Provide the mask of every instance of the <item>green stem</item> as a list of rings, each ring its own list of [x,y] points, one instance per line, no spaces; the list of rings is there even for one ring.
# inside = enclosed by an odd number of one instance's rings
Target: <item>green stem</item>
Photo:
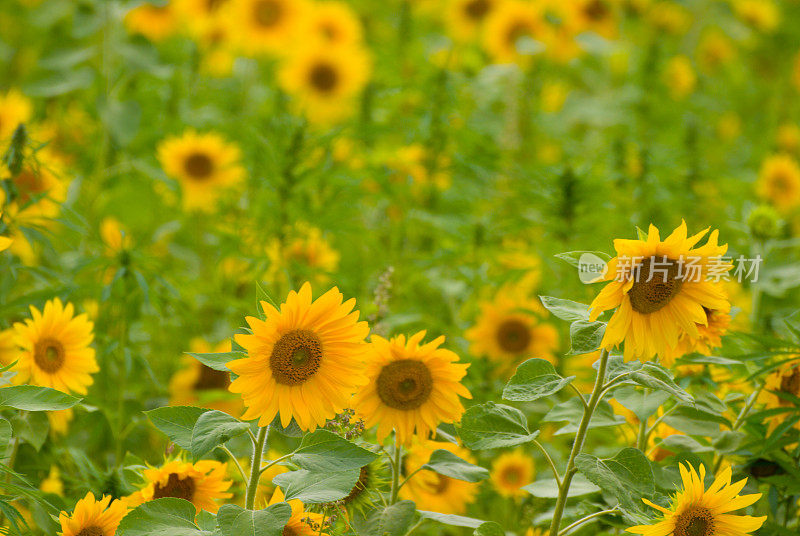
[[[401,446],[397,440],[395,443],[395,449],[393,467],[393,476],[391,492],[390,505],[396,504],[398,494],[400,487],[401,457]]]
[[[582,524],[590,520],[616,511],[616,507],[611,509],[605,510],[591,514],[574,522],[559,533],[559,536],[563,536],[573,529]]]
[[[276,464],[284,460],[292,457],[295,453],[293,451],[292,453],[282,456],[274,460],[270,461],[267,465],[260,469],[260,473],[263,473]]]
[[[764,386],[761,385],[752,393],[749,399],[737,417],[731,428],[732,431],[737,431],[739,427],[743,424],[745,419],[757,401]],[[713,474],[716,475],[722,465],[725,455],[720,455],[717,459],[714,465]]]
[[[256,493],[261,473],[260,467],[261,463],[262,455],[269,431],[269,426],[259,428],[257,440],[254,445],[253,456],[251,462],[251,472],[246,493],[245,502],[245,508],[252,511],[255,501]]]
[[[244,482],[247,482],[247,477],[246,473],[236,457],[226,446],[222,445],[219,447],[230,457],[242,478]]]
[[[561,478],[556,467],[554,462],[547,451],[545,449],[537,440],[533,440],[533,444],[542,452],[548,462],[550,466],[558,486],[561,487]]]
[[[559,494],[550,528],[550,536],[558,536],[562,517],[565,508],[572,479],[576,471],[575,462],[583,447],[592,415],[601,399],[608,361],[609,354],[608,350],[602,350],[594,387],[588,404],[584,411],[567,464],[562,483],[559,487]]]

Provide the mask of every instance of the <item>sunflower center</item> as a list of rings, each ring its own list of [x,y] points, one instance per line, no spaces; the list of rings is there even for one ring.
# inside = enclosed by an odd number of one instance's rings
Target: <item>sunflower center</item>
[[[285,334],[275,343],[270,359],[270,367],[275,380],[279,383],[286,385],[297,385],[305,382],[317,372],[321,364],[323,355],[321,342],[316,334],[310,330],[298,329]]]
[[[287,525],[283,527],[282,536],[300,536],[300,532],[299,532],[294,528],[288,525]]]
[[[715,533],[714,529],[715,525],[713,515],[707,508],[696,506],[688,509],[681,514],[677,519],[675,523],[674,536],[711,536]]]
[[[411,410],[419,408],[429,399],[433,389],[433,381],[431,373],[427,366],[418,360],[405,359],[391,362],[383,367],[377,379],[377,393],[384,404],[395,409],[404,410]]]
[[[338,33],[337,29],[334,25],[326,23],[321,26],[320,30],[327,40],[331,41],[335,41],[338,37]]]
[[[489,0],[472,0],[465,4],[464,9],[465,14],[471,19],[475,21],[482,20],[488,13],[491,7]]]
[[[605,2],[601,0],[592,0],[585,5],[583,11],[587,18],[594,21],[604,20],[609,14],[609,9]]]
[[[194,389],[199,391],[219,389],[226,389],[230,384],[230,376],[227,372],[215,370],[205,365],[201,365],[200,373],[198,378],[194,385]]]
[[[527,325],[521,321],[516,319],[511,319],[501,323],[497,331],[497,341],[500,347],[505,351],[509,353],[519,353],[525,350],[528,346],[532,338],[531,333]]]
[[[215,11],[220,7],[228,1],[226,0],[206,0],[206,4],[208,11]]]
[[[521,22],[516,22],[509,27],[506,35],[507,43],[511,46],[516,46],[518,40],[531,34],[531,30],[529,26]]]
[[[45,193],[46,189],[45,183],[42,179],[41,175],[29,169],[24,169],[12,179],[18,190],[19,199],[22,204],[28,203],[32,197]]]
[[[350,492],[343,500],[344,503],[347,504],[353,501],[365,491],[368,485],[369,479],[369,471],[368,466],[363,466],[360,470],[359,479]]]
[[[782,376],[781,381],[780,391],[784,393],[795,395],[800,394],[800,365],[792,369],[790,373]]]
[[[634,272],[634,282],[628,294],[630,298],[632,308],[642,314],[649,314],[664,308],[680,291],[684,281],[678,278],[681,269],[677,262],[665,257],[653,263],[653,257],[644,259]]]
[[[309,81],[314,88],[325,93],[332,91],[338,85],[338,74],[334,67],[326,63],[318,63],[312,67],[309,73]]]
[[[448,488],[450,484],[450,478],[437,474],[437,481],[432,489],[435,494],[441,494],[445,492]]]
[[[212,160],[206,153],[196,152],[191,154],[186,158],[184,166],[186,173],[192,178],[196,180],[204,180],[209,178],[212,174],[214,166]]]
[[[271,27],[277,24],[283,16],[283,7],[277,2],[273,0],[260,0],[254,4],[254,12],[253,14],[256,21],[261,27]]]
[[[78,532],[76,536],[104,536],[104,532],[102,528],[95,526],[91,526],[84,528],[79,532]]]
[[[194,496],[196,487],[194,481],[191,477],[180,478],[177,473],[170,473],[168,480],[165,484],[158,484],[155,486],[153,498],[156,499],[170,497],[183,499],[191,502]]]
[[[505,470],[503,474],[503,479],[505,483],[512,485],[516,485],[520,483],[521,476],[516,467],[510,467]]]
[[[44,371],[51,374],[60,370],[64,363],[65,359],[65,351],[61,342],[50,338],[45,338],[35,344],[34,353],[34,360],[37,366]]]

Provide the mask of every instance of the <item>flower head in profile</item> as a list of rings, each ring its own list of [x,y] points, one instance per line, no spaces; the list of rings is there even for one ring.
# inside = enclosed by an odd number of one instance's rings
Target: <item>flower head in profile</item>
[[[783,422],[792,415],[792,410],[796,413],[800,411],[795,399],[800,399],[800,360],[791,360],[784,363],[769,373],[765,380],[764,388],[759,395],[759,401],[765,403],[765,409],[772,409],[783,408],[786,412],[771,415],[767,420],[768,430],[770,434]],[[800,429],[800,422],[795,424],[795,428]]]
[[[72,513],[61,512],[59,518],[61,529],[60,536],[114,536],[118,526],[127,512],[127,507],[124,501],[118,500],[112,500],[112,496],[105,496],[97,501],[92,493],[87,493],[87,495],[77,503]]]
[[[733,512],[754,504],[762,494],[739,495],[746,483],[746,479],[731,484],[732,470],[728,467],[719,473],[709,488],[705,488],[705,467],[701,464],[699,474],[692,466],[680,464],[680,471],[683,483],[683,489],[676,493],[669,508],[665,508],[643,499],[645,503],[663,513],[662,519],[651,525],[643,525],[627,528],[628,532],[645,536],[747,536],[761,527],[766,518],[731,514]]]
[[[307,512],[304,505],[301,500],[296,499],[285,501],[285,497],[283,492],[280,488],[276,488],[269,502],[270,505],[287,502],[291,508],[291,516],[289,520],[283,528],[283,535],[292,536],[328,536],[328,534],[322,531],[325,520],[322,514],[311,512]]]

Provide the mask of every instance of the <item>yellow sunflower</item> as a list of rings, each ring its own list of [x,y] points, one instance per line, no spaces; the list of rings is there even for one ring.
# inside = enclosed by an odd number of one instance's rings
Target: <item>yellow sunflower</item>
[[[303,20],[304,27],[304,37],[317,40],[327,46],[357,47],[362,44],[363,34],[361,23],[357,15],[349,5],[343,2],[329,0],[312,4],[312,8],[307,13]]]
[[[417,471],[401,488],[399,494],[401,498],[414,501],[419,509],[457,515],[465,513],[468,505],[474,501],[479,489],[479,484],[466,482],[448,477],[427,469],[419,470],[424,464],[428,463],[431,455],[435,450],[444,449],[471,463],[475,461],[469,450],[449,442],[439,442],[428,440],[415,440],[410,446],[403,462],[404,474],[409,475]]]
[[[267,243],[266,252],[270,264],[263,278],[267,281],[276,281],[285,282],[286,274],[298,272],[316,284],[326,284],[330,279],[330,274],[337,270],[340,259],[340,254],[331,244],[320,229],[303,222],[297,222],[294,227],[285,246],[277,238]]]
[[[155,42],[159,42],[177,33],[177,22],[172,4],[168,4],[159,6],[147,3],[143,3],[129,11],[124,18],[125,25],[129,32],[142,35],[151,41]]]
[[[236,417],[241,414],[243,409],[241,399],[231,394],[228,390],[230,383],[230,376],[228,372],[214,370],[188,355],[183,355],[182,360],[182,367],[172,377],[169,384],[170,404],[177,406],[197,406],[222,411]],[[231,352],[231,347],[230,341],[226,340],[214,347],[201,339],[195,339],[190,342],[190,350],[194,353],[210,353]]]
[[[185,25],[191,35],[196,38],[206,33],[210,27],[232,23],[232,9],[237,0],[172,0],[170,4],[177,20]]]
[[[68,431],[69,425],[74,418],[74,412],[72,408],[68,408],[68,409],[56,411],[50,411],[46,412],[50,427],[51,434],[55,436],[64,436]]]
[[[237,26],[240,30],[239,35],[241,49],[251,54],[259,54],[267,52],[282,53],[301,36],[302,22],[308,18],[309,3],[304,0],[237,0],[234,6],[234,18]]]
[[[474,355],[485,355],[497,364],[499,374],[508,374],[523,360],[535,357],[555,362],[554,352],[558,347],[559,339],[557,330],[551,325],[540,321],[548,314],[537,299],[528,297],[523,293],[519,293],[516,286],[507,286],[498,291],[494,300],[480,303],[480,313],[475,325],[465,332],[465,336],[470,343],[470,352]]]
[[[61,496],[64,492],[63,482],[60,475],[60,471],[58,467],[52,464],[48,476],[40,482],[39,489],[43,492]]]
[[[730,513],[754,504],[762,494],[738,495],[746,483],[746,479],[731,484],[732,471],[729,467],[719,473],[710,487],[705,489],[705,467],[701,464],[699,475],[692,466],[680,464],[680,470],[684,488],[676,494],[669,509],[664,508],[644,499],[645,503],[665,514],[661,520],[652,525],[643,525],[627,528],[628,532],[645,536],[748,536],[751,532],[760,528],[767,517],[738,516]]]
[[[604,279],[610,281],[592,302],[590,319],[595,320],[604,311],[617,308],[607,326],[601,345],[608,350],[625,342],[625,356],[648,360],[657,355],[662,356],[672,353],[683,335],[699,338],[697,325],[708,325],[706,309],[728,313],[731,308],[720,277],[733,267],[721,258],[727,250],[727,245],[718,246],[718,231],[713,231],[704,246],[694,247],[708,233],[708,229],[688,237],[686,223],[682,224],[662,242],[658,229],[651,224],[646,239],[630,240],[618,239],[613,242],[618,256],[610,261]]]
[[[491,480],[495,488],[499,494],[506,497],[517,498],[525,496],[526,494],[522,487],[532,482],[535,475],[533,459],[518,449],[501,455],[493,461],[491,472]]]
[[[5,151],[5,146],[9,143],[14,132],[21,123],[26,123],[30,120],[33,108],[30,100],[18,91],[14,89],[10,89],[5,95],[0,95],[0,150]]]
[[[242,180],[246,170],[240,165],[241,153],[239,147],[235,144],[226,142],[221,136],[215,133],[201,134],[189,129],[179,137],[171,137],[161,142],[158,147],[158,157],[166,174],[180,182],[182,188],[184,208],[211,211],[215,210],[215,202],[222,190],[234,186]]]
[[[771,0],[733,0],[733,5],[736,15],[743,21],[755,29],[762,32],[767,33],[771,32],[776,29],[780,21],[780,15],[777,5]]]
[[[778,154],[766,158],[762,164],[757,185],[758,194],[763,198],[769,201],[778,209],[783,212],[788,212],[800,205],[800,167],[795,159],[785,154]]]
[[[534,527],[531,527],[526,530],[525,536],[546,536],[547,532],[543,529],[539,529]]]
[[[541,42],[547,42],[549,38],[541,7],[537,4],[512,0],[500,4],[487,19],[484,31],[484,47],[495,63],[507,63],[518,62],[530,57],[534,51],[529,49],[531,43],[523,43],[524,38],[531,39]]]
[[[677,35],[682,34],[691,27],[693,15],[687,8],[680,4],[667,0],[660,0],[655,2],[647,9],[646,16],[649,23],[657,30],[668,34]]]
[[[731,315],[727,312],[720,311],[703,308],[706,316],[706,323],[697,323],[697,336],[693,337],[687,333],[680,337],[678,344],[672,352],[668,351],[661,355],[661,364],[669,368],[673,365],[676,358],[695,352],[705,355],[711,355],[713,349],[718,348],[722,345],[721,337],[727,332],[731,322]],[[681,370],[688,370],[689,366],[681,366]],[[699,365],[701,369],[706,367]]]
[[[299,47],[285,59],[278,74],[281,87],[295,98],[295,105],[314,123],[329,124],[348,117],[353,111],[354,98],[359,94],[368,81],[371,69],[370,58],[362,47],[332,47],[324,44],[312,43],[306,46]]]
[[[271,505],[287,501],[291,508],[291,517],[283,529],[283,534],[289,536],[328,536],[328,534],[323,532],[321,526],[324,521],[323,515],[311,512],[306,512],[303,503],[297,499],[286,501],[284,494],[280,488],[276,488],[274,493],[268,504]]]
[[[577,33],[589,31],[607,38],[614,38],[618,32],[617,1],[613,0],[569,0],[563,2],[564,7],[571,12],[566,20],[572,32]]]
[[[12,245],[13,239],[8,237],[2,236],[0,236],[0,252],[1,252],[7,249]],[[2,212],[0,212],[0,222],[2,219]]]
[[[698,63],[708,72],[713,72],[732,61],[736,54],[736,50],[730,38],[723,32],[717,29],[713,29],[705,32],[698,45],[697,50]]]
[[[459,421],[464,410],[459,397],[471,398],[471,394],[460,382],[465,375],[469,364],[458,363],[458,357],[454,352],[439,347],[444,341],[443,335],[428,343],[420,344],[426,334],[424,330],[406,339],[403,335],[388,340],[372,334],[370,355],[365,368],[370,382],[360,390],[354,399],[353,406],[364,420],[367,427],[378,426],[377,435],[380,442],[394,429],[397,444],[408,444],[415,435],[425,438],[441,423],[451,423]]]
[[[343,296],[335,287],[312,302],[311,284],[305,283],[298,292],[291,291],[279,310],[265,302],[261,303],[266,319],[246,317],[253,334],[235,336],[236,342],[247,350],[249,357],[229,362],[227,366],[238,376],[231,384],[230,391],[241,394],[247,408],[243,419],[259,419],[259,426],[267,426],[279,413],[283,426],[288,426],[293,417],[302,429],[311,430],[325,425],[326,421],[347,407],[350,398],[367,380],[364,374],[364,360],[367,347],[364,340],[370,330],[367,323],[358,321],[359,313],[353,310],[355,299],[342,303]]]
[[[30,305],[31,318],[14,324],[16,346],[20,348],[13,370],[18,373],[14,378],[14,383],[25,383],[52,388],[65,392],[75,392],[83,395],[87,394],[87,387],[93,383],[91,375],[99,370],[96,360],[94,348],[89,347],[93,339],[93,324],[85,314],[75,316],[73,304],[63,305],[59,298],[46,302],[43,312]]]
[[[792,80],[796,89],[800,92],[800,53],[798,53],[794,62],[794,67],[792,75]]]
[[[60,536],[114,536],[120,522],[127,512],[127,507],[123,500],[113,500],[111,496],[103,496],[101,500],[97,501],[91,492],[77,503],[71,515],[62,511],[59,516],[61,528]]]
[[[797,154],[800,150],[800,126],[794,123],[784,123],[779,126],[776,133],[776,144],[780,150],[789,153]]]
[[[664,73],[664,82],[669,89],[671,97],[675,100],[682,100],[692,93],[696,87],[697,77],[691,63],[690,59],[684,55],[679,55],[670,59],[667,63]]]
[[[800,407],[791,400],[780,395],[788,395],[800,398],[800,360],[786,362],[766,376],[764,388],[759,395],[759,401],[765,404],[765,409],[793,408],[800,413]],[[770,434],[792,414],[788,412],[774,415],[768,418],[768,430]],[[794,426],[800,430],[800,421]]]
[[[42,225],[58,215],[62,203],[66,200],[67,190],[67,183],[61,179],[63,175],[62,163],[51,151],[41,150],[33,154],[28,155],[18,173],[10,177],[16,194],[14,202],[9,208],[9,213],[16,221]]]
[[[449,0],[445,14],[447,26],[451,35],[458,41],[466,41],[471,40],[477,37],[483,27],[484,23],[501,2],[498,0]]]
[[[106,217],[101,222],[99,232],[102,241],[107,249],[107,254],[112,257],[122,252],[130,249],[132,245],[132,240],[130,235],[123,225],[119,221],[112,217]]]
[[[195,506],[198,513],[203,509],[211,513],[216,513],[219,507],[216,500],[231,498],[232,494],[227,492],[233,482],[227,479],[227,465],[213,460],[201,460],[194,464],[177,460],[173,460],[158,468],[150,467],[144,471],[145,484],[143,488],[125,499],[129,507],[133,508],[146,502],[160,498],[171,497],[187,500]]]

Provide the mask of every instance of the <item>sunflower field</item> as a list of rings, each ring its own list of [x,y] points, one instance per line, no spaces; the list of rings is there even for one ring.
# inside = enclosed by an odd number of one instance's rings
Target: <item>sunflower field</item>
[[[800,0],[0,0],[0,536],[800,536]]]

